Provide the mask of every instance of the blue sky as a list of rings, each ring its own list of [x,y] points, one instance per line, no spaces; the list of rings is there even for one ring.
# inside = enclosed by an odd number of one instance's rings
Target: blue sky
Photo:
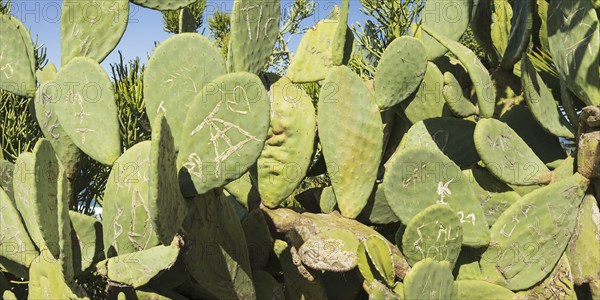
[[[132,4],[130,8],[129,23],[126,31],[118,46],[102,64],[105,69],[109,70],[109,64],[118,61],[118,50],[122,52],[126,60],[139,56],[144,61],[151,54],[155,41],[161,41],[166,39],[171,35],[163,31],[162,16],[159,11],[148,9]],[[46,46],[49,61],[59,66],[60,62],[60,16],[62,1],[56,0],[13,0],[12,14],[22,21],[29,28],[33,40],[37,40]],[[317,10],[314,16],[302,22],[304,27],[310,27],[319,20],[326,18],[334,5],[339,5],[342,1],[322,1],[316,0]],[[205,21],[215,10],[230,11],[233,6],[233,0],[225,1],[218,1],[208,0],[205,12]],[[350,1],[350,10],[349,23],[352,24],[358,21],[364,21],[365,17],[359,10],[361,5],[359,1]],[[300,39],[299,37],[292,39],[290,47],[294,52]],[[292,4],[293,0],[281,0],[282,7]]]

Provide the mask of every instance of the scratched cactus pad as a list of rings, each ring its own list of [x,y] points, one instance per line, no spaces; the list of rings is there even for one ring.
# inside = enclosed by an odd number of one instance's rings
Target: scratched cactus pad
[[[149,186],[151,142],[146,141],[137,144],[126,151],[114,164],[107,181],[103,205],[103,230],[104,250],[108,257],[125,254],[147,249],[159,243],[150,210],[149,197]]]
[[[88,58],[78,57],[59,70],[52,84],[55,88],[46,88],[46,94],[54,103],[54,111],[58,116],[59,123],[77,147],[94,159],[103,164],[110,165],[121,155],[121,148],[118,118],[113,86],[111,81],[106,72],[99,64]]]
[[[61,28],[61,58],[62,66],[67,65],[70,61],[76,57],[82,56],[87,57],[99,63],[103,61],[118,44],[126,29],[129,18],[129,1],[125,0],[106,0],[92,1],[66,0],[62,2]]]
[[[297,52],[294,56],[287,71],[286,75],[292,82],[297,83],[316,82],[326,78],[333,65],[332,50],[332,45],[338,25],[338,21],[334,20],[323,20],[307,30],[299,44]]]
[[[438,203],[447,204],[456,211],[463,230],[463,244],[476,247],[487,245],[489,241],[489,234],[488,225],[480,205],[471,188],[467,178],[463,177],[460,168],[438,150],[415,148],[408,148],[396,152],[386,164],[386,172],[384,180],[384,189],[389,205],[403,223],[408,224],[413,217],[431,205]]]
[[[293,192],[304,178],[312,159],[316,127],[316,119],[315,110],[310,98],[302,88],[293,84],[290,80],[284,77],[271,86],[270,96],[272,100],[271,107],[271,122],[265,146],[257,162],[258,180],[258,190],[264,204],[269,207],[276,207]]]
[[[379,109],[372,99],[369,91],[360,78],[347,67],[343,66],[333,68],[324,83],[319,96],[318,125],[323,154],[328,164],[328,169],[338,206],[345,217],[354,218],[359,214],[366,205],[376,180],[378,166],[380,162],[383,143],[383,126]]]
[[[54,151],[49,141],[45,139],[40,139],[35,145],[32,153],[27,152],[20,154],[16,161],[15,165],[13,181],[13,188],[16,206],[20,213],[31,237],[38,248],[47,247],[54,258],[58,258],[60,252],[59,243],[57,213],[57,184],[60,167]]]
[[[149,198],[149,210],[156,233],[157,237],[163,245],[169,245],[184,220],[187,209],[186,203],[178,187],[178,174],[176,166],[176,159],[177,155],[175,149],[174,139],[168,124],[164,115],[160,114],[156,119],[152,136],[150,159]]]
[[[0,21],[0,88],[13,93],[24,96],[33,96],[36,88],[34,63],[35,61],[33,50],[32,42],[28,32],[20,21],[11,17],[1,16]]]
[[[255,163],[263,148],[267,136],[270,120],[270,108],[269,97],[260,80],[256,75],[243,72],[222,75],[206,86],[194,100],[183,126],[183,132],[178,161],[178,167],[184,166],[180,179],[184,184],[183,196],[191,196],[204,193],[213,188],[221,186],[240,177]],[[191,179],[193,187],[184,183]]]
[[[426,258],[413,266],[404,279],[404,299],[452,299],[456,298],[456,288],[452,274],[452,270],[449,262],[445,261],[439,262]]]
[[[233,70],[237,72],[248,72],[258,74],[269,60],[275,44],[278,39],[280,19],[280,0],[259,1],[251,0],[235,0],[231,18],[231,38],[228,51],[230,51],[232,60]]]
[[[148,62],[144,75],[144,100],[149,120],[153,121],[160,112],[164,114],[171,128],[177,148],[182,138],[182,129],[187,113],[192,105],[194,99],[206,85],[219,76],[225,74],[225,64],[223,58],[206,37],[195,33],[176,34],[161,43],[154,51]]]
[[[573,236],[569,242],[567,253],[575,284],[580,285],[584,283],[589,282],[600,277],[600,269],[598,269],[598,263],[600,263],[600,212],[595,197],[591,195],[586,195],[579,209],[575,230]]]
[[[9,198],[4,189],[0,188],[0,237],[2,237],[0,245],[0,264],[11,273],[24,278],[28,276],[27,270],[32,261],[35,257],[37,253],[36,247],[30,238],[24,225],[21,220],[21,216],[14,204]],[[20,245],[20,247],[12,247],[15,245]]]
[[[419,261],[426,258],[431,258],[437,261],[448,261],[453,269],[460,252],[463,239],[463,232],[461,224],[455,210],[444,204],[436,204],[428,207],[413,217],[407,225],[402,238],[402,250],[409,264],[414,265]]]
[[[506,183],[518,185],[548,184],[552,178],[552,173],[521,138],[506,123],[493,119],[482,119],[477,124],[474,134],[475,145],[480,156],[485,164],[487,169],[499,179]]]
[[[581,203],[589,181],[577,172],[575,175],[529,193],[506,210],[491,227],[491,245],[482,256],[481,265],[483,273],[488,280],[506,287],[512,290],[520,290],[529,288],[541,280],[550,273],[562,255],[573,232],[576,221],[578,208]]]

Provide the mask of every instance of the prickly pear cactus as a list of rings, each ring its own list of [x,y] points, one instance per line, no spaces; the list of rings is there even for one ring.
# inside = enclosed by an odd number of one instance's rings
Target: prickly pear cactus
[[[77,246],[73,246],[73,264],[74,272],[76,276],[86,271],[103,256],[103,244],[102,225],[100,221],[94,217],[89,216],[72,211],[69,211],[70,220],[74,235],[73,244]]]
[[[488,299],[511,300],[515,298],[515,293],[501,286],[490,283],[485,281],[477,280],[457,280],[455,283],[457,291],[457,299]]]
[[[338,205],[342,214],[349,218],[355,218],[365,206],[375,183],[383,144],[383,127],[380,114],[369,91],[360,79],[348,67],[333,67],[324,83],[319,98],[318,124],[320,129],[319,133],[324,156],[329,165],[328,169]],[[357,144],[361,144],[360,149],[353,146]]]
[[[0,43],[0,76],[0,88],[7,91],[23,96],[32,97],[36,89],[35,68],[35,61],[32,41],[28,32],[20,21],[15,18],[6,16],[1,16],[0,21],[0,39],[3,43]]]
[[[78,57],[73,59],[59,70],[51,84],[56,88],[46,88],[46,94],[53,103],[54,111],[58,117],[59,123],[77,147],[94,159],[106,165],[111,165],[121,155],[121,147],[117,107],[115,102],[114,89],[106,71],[96,62],[88,58]]]
[[[600,278],[600,271],[597,264],[600,260],[600,212],[595,197],[591,195],[585,195],[583,202],[579,208],[577,219],[573,235],[570,241],[566,252],[569,262],[571,271],[573,275],[573,282],[578,285]]]
[[[224,75],[217,78],[205,87],[195,98],[190,108],[183,126],[183,136],[187,139],[181,141],[177,162],[177,166],[186,168],[180,178],[183,187],[182,192],[186,197],[201,194],[241,177],[256,161],[262,150],[267,136],[270,119],[270,107],[268,95],[257,75],[241,72]]]
[[[472,1],[453,0],[449,1],[445,0],[427,0],[423,8],[421,25],[428,27],[438,32],[449,39],[454,41],[458,41],[466,30],[469,24],[472,6]],[[426,31],[421,33],[421,38],[426,49],[429,60],[433,60],[445,54],[448,50],[446,46],[442,44]]]
[[[454,282],[450,265],[447,261],[437,262],[431,259],[426,258],[413,266],[404,279],[404,299],[454,299],[456,296],[456,287]]]
[[[125,0],[104,0],[89,2],[74,0],[67,0],[62,2],[61,29],[61,62],[62,66],[66,66],[72,59],[81,56],[87,57],[99,63],[103,61],[117,45],[124,33],[128,23],[129,17],[129,1]]]
[[[40,250],[40,255],[34,259],[29,270],[29,288],[28,299],[88,299],[85,291],[80,286],[76,284],[72,278],[68,278],[62,271],[60,261],[52,257],[52,256],[45,247]]]

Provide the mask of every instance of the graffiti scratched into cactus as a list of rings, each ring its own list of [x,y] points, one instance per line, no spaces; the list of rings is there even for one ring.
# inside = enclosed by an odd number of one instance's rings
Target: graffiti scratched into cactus
[[[0,293],[4,299],[560,299],[567,298],[594,299],[600,298],[600,74],[600,2],[587,0],[515,1],[477,0],[333,1],[328,4],[310,0],[228,1],[213,15],[203,13],[211,4],[204,0],[64,0],[60,11],[60,61],[46,62],[43,47],[32,40],[22,7],[5,0],[0,3],[0,121],[2,133],[0,159]],[[112,64],[113,78],[104,70],[103,62],[120,45],[133,16],[140,10],[161,11],[169,37],[157,42],[146,63]],[[210,31],[196,32],[205,20]],[[90,201],[98,208],[91,217]],[[326,18],[319,14],[324,7],[329,13]]]

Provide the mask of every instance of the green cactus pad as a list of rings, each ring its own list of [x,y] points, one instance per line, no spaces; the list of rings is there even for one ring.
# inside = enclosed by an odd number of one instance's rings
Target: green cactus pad
[[[366,253],[372,264],[377,271],[381,278],[383,278],[388,285],[391,286],[393,285],[395,280],[394,265],[391,251],[387,242],[380,237],[374,235],[369,237],[364,241],[365,249]]]
[[[476,247],[487,245],[489,241],[488,225],[479,202],[473,192],[467,179],[463,177],[460,168],[438,150],[415,148],[408,148],[401,151],[397,151],[387,163],[384,181],[384,187],[389,205],[403,223],[408,224],[411,219],[420,212],[431,205],[438,203],[446,203],[457,212],[463,231],[463,244]]]
[[[9,199],[16,208],[16,204],[14,199],[13,184],[14,168],[14,164],[6,160],[0,159],[0,186],[6,193]]]
[[[319,96],[318,122],[320,139],[332,184],[340,211],[345,217],[354,218],[360,213],[367,203],[377,176],[377,171],[381,158],[383,143],[383,127],[380,113],[367,88],[359,77],[347,67],[343,66],[333,68],[324,83]],[[355,145],[362,145],[358,149]]]
[[[536,4],[531,1],[520,1],[515,3],[515,15],[513,16],[512,23],[506,49],[504,52],[501,63],[501,67],[506,70],[511,70],[515,64],[521,59],[521,55],[526,51],[530,41],[533,24],[533,14]],[[508,5],[510,4],[505,1],[501,1]]]
[[[421,25],[428,27],[453,41],[457,41],[461,38],[468,27],[470,20],[471,11],[473,5],[472,1],[458,0],[427,0],[423,9]],[[422,32],[421,37],[429,59],[431,61],[445,54],[449,50],[427,32]]]
[[[456,289],[450,265],[447,261],[439,262],[426,258],[413,266],[404,279],[404,299],[454,299],[456,296]]]
[[[419,261],[426,258],[431,258],[437,261],[448,261],[453,269],[458,258],[463,240],[463,230],[455,210],[444,204],[436,204],[426,208],[413,217],[407,225],[402,238],[402,251],[410,265],[414,265]]]
[[[456,276],[456,280],[480,280],[483,278],[479,262],[481,258],[481,254],[485,251],[486,248],[475,249],[468,247],[463,247],[460,253],[458,258],[453,272]]]
[[[272,53],[279,34],[280,14],[280,0],[275,0],[261,1],[259,2],[251,0],[235,0],[231,18],[231,33],[229,49],[232,51],[232,63],[234,72],[246,72],[258,74],[264,67]]]
[[[144,7],[152,9],[164,11],[169,10],[176,10],[192,4],[195,0],[131,0],[131,2]]]
[[[73,172],[76,164],[79,161],[81,152],[64,130],[59,121],[57,115],[54,110],[54,105],[61,99],[54,99],[50,97],[51,89],[56,89],[57,87],[53,81],[57,73],[56,67],[50,63],[42,70],[37,70],[37,77],[40,84],[35,96],[34,107],[36,118],[44,137],[50,141],[57,155],[63,166],[70,175]]]
[[[0,89],[19,95],[26,97],[31,97],[35,94],[36,86],[35,72],[34,65],[35,61],[31,38],[28,32],[22,23],[13,17],[3,16],[0,21],[0,54]]]
[[[483,118],[491,118],[494,112],[496,93],[490,75],[485,67],[473,52],[461,44],[448,38],[441,34],[423,25],[421,28],[444,46],[448,48],[460,61],[466,68],[473,84],[477,97],[477,101],[479,109],[479,115]],[[461,1],[462,3],[466,3],[466,1]]]
[[[133,254],[129,254],[121,255],[107,259],[97,263],[96,268],[97,272],[111,281],[137,288],[146,284],[152,279],[156,277],[161,272],[170,269],[175,263],[180,253],[183,241],[177,237],[169,246],[161,245],[144,250],[138,251]],[[131,268],[132,263],[138,264],[144,266],[140,268]]]
[[[45,90],[49,97],[54,103],[54,110],[58,117],[59,123],[75,144],[84,152],[97,161],[110,166],[121,155],[121,148],[118,116],[113,87],[112,83],[106,72],[99,64],[88,58],[79,57],[74,59],[67,65],[61,68],[52,84],[55,87]]]
[[[174,138],[164,115],[160,114],[155,120],[153,126],[150,158],[149,199],[149,210],[151,218],[158,240],[164,245],[169,245],[184,220],[187,209],[187,205],[180,191],[178,184],[178,174],[176,166],[176,162],[177,154],[175,149]]]
[[[482,119],[478,123],[475,129],[474,138],[476,147],[479,154],[485,164],[487,169],[499,179],[507,183],[519,185],[529,185],[549,183],[552,178],[552,173],[527,145],[506,123],[493,119]]]
[[[325,79],[333,66],[332,50],[332,45],[339,22],[335,20],[321,20],[307,31],[301,39],[297,52],[292,59],[287,71],[286,75],[293,83],[303,83],[319,81]]]
[[[536,120],[529,108],[521,105],[513,106],[513,107],[500,118],[500,120],[508,124],[526,143],[541,160],[545,163],[550,163],[565,158],[566,154],[562,147],[558,137],[557,137],[543,129]]]
[[[270,109],[269,98],[260,80],[256,75],[248,73],[232,73],[217,78],[203,89],[190,108],[183,126],[183,136],[187,137],[181,141],[178,159],[178,166],[186,167],[179,180],[189,180],[190,176],[194,186],[182,191],[185,197],[204,193],[213,188],[218,187],[242,176],[256,161],[262,150],[267,136],[270,119]]]
[[[15,165],[13,181],[13,188],[16,205],[22,217],[31,238],[38,248],[48,247],[54,258],[58,258],[60,251],[59,242],[57,214],[57,182],[60,166],[50,142],[45,139],[39,139],[34,148],[32,153],[25,152],[20,154],[17,159]]]
[[[378,281],[379,280],[375,280],[370,284],[369,289],[369,299],[372,300],[379,300],[383,299],[388,300],[397,300],[403,298],[395,293],[384,284]]]
[[[88,299],[86,292],[71,279],[66,277],[62,272],[61,265],[59,260],[54,259],[47,248],[42,248],[38,257],[33,261],[29,270],[29,288],[28,299]]]
[[[384,189],[382,184],[376,184],[369,199],[367,204],[361,213],[361,216],[366,218],[370,223],[379,224],[386,224],[395,223],[400,221],[391,208],[385,195]]]
[[[333,212],[337,203],[335,196],[334,189],[330,186],[326,186],[322,191],[320,197],[319,205],[322,212],[327,214]]]
[[[66,66],[72,59],[82,56],[87,57],[99,63],[100,63],[110,54],[120,41],[124,33],[128,23],[130,2],[126,0],[103,0],[90,2],[75,0],[65,0],[62,4],[61,27],[61,62],[62,66]]]
[[[206,85],[219,76],[225,74],[225,66],[222,56],[207,38],[199,34],[193,33],[182,33],[171,37],[160,44],[154,51],[148,62],[144,74],[144,100],[149,120],[155,120],[158,113],[163,113],[168,121],[175,139],[176,149],[184,142],[182,130],[188,112],[193,104],[194,97],[198,95]],[[213,86],[210,91],[216,92],[217,86]]]
[[[256,187],[252,184],[252,179],[249,172],[246,172],[239,178],[229,183],[223,187],[228,193],[235,197],[238,202],[247,209],[258,207],[261,201],[260,196]]]
[[[252,275],[247,246],[242,227],[232,207],[223,196],[218,194],[214,191],[210,191],[193,199],[190,204],[190,210],[182,226],[189,236],[191,247],[183,259],[189,273],[206,291],[216,298],[233,298],[247,299],[256,297],[252,279]]]
[[[276,279],[267,272],[263,270],[258,270],[253,272],[254,285],[256,290],[256,299],[283,299],[283,289],[284,291],[283,285],[279,283]]]
[[[589,181],[577,173],[571,177],[536,190],[523,197],[506,210],[491,227],[491,245],[482,256],[481,265],[485,276],[491,281],[504,286],[512,290],[520,290],[529,288],[541,280],[552,271],[566,247],[575,225],[578,207],[582,200]]]
[[[377,104],[381,110],[386,110],[406,99],[417,90],[423,79],[427,66],[427,58],[425,48],[420,40],[407,36],[403,36],[394,40],[386,49],[383,53],[379,62],[377,72],[374,79],[375,97]]]
[[[479,156],[475,148],[475,144],[472,138],[476,123],[470,121],[453,118],[431,118],[414,124],[407,132],[404,136],[399,146],[397,151],[412,147],[424,148],[441,151],[443,153],[455,163],[461,167],[468,167],[479,161]]]
[[[28,277],[28,268],[38,253],[34,244],[30,238],[22,221],[21,216],[14,205],[4,190],[0,188],[0,242],[0,264],[9,272],[17,276],[24,278]]]
[[[349,0],[342,0],[342,7],[341,7],[338,19],[339,20],[334,37],[332,45],[332,61],[334,66],[339,66],[349,59],[349,54],[351,54],[352,50],[353,41],[354,37],[350,29],[347,24],[349,15]]]
[[[75,258],[72,243],[72,228],[69,213],[69,206],[71,198],[71,193],[72,193],[69,181],[64,170],[60,169],[59,171],[57,183],[57,218],[58,220],[56,229],[58,233],[60,252],[58,258],[61,268],[63,276],[67,279],[74,279],[74,262]]]
[[[573,278],[567,257],[563,254],[560,260],[551,273],[541,282],[528,290],[517,292],[514,299],[571,299],[575,300],[578,299],[574,287]],[[579,299],[589,299],[584,296]],[[592,299],[597,299],[592,296]]]
[[[366,251],[366,247],[364,243],[365,242],[361,242],[357,249],[357,266],[362,277],[365,281],[366,285],[370,285],[374,281],[376,276],[380,276],[378,278],[382,279],[381,275],[378,272],[373,264],[372,260],[369,257]]]
[[[507,49],[507,47],[512,27],[511,19],[513,18],[513,12],[511,4],[507,1],[501,0],[494,0],[489,2],[492,4],[492,19],[493,21],[490,28],[491,36],[494,46],[497,51],[502,57]]]
[[[192,33],[196,32],[197,28],[195,18],[193,14],[189,8],[185,7],[180,10],[179,19],[179,28],[178,26],[179,32],[177,33]]]
[[[471,187],[479,201],[484,212],[488,224],[493,224],[504,211],[514,203],[520,199],[520,195],[504,183],[493,176],[490,172],[485,169],[479,168],[471,168],[462,171],[467,180],[471,183]]]
[[[258,188],[263,204],[274,209],[295,190],[304,178],[312,160],[316,127],[316,113],[311,99],[301,87],[294,84],[284,77],[270,86],[271,108],[271,122],[266,142],[263,150],[257,161],[257,170],[258,174],[257,181]]]
[[[105,190],[103,204],[103,234],[104,248],[107,258],[134,252],[144,250],[159,244],[154,225],[151,216],[149,200],[149,186],[151,142],[146,141],[137,144],[126,151],[115,163],[108,177]]]
[[[343,272],[348,271],[356,267],[357,263],[356,251],[360,242],[355,235],[350,231],[342,228],[332,228],[326,231],[323,231],[308,239],[299,247],[298,252],[303,264],[314,269],[318,270],[336,272]]]
[[[444,85],[442,93],[447,104],[450,110],[457,116],[463,118],[471,116],[477,114],[477,109],[464,94],[462,88],[460,84],[454,75],[450,72],[446,72],[443,74],[444,78]]]
[[[73,244],[75,245],[73,248],[73,262],[75,275],[81,274],[87,270],[103,256],[102,252],[103,248],[102,233],[102,225],[97,218],[78,213],[74,211],[69,211],[69,215],[71,222],[71,226],[74,232]]]
[[[400,113],[405,115],[408,120],[413,124],[426,119],[445,116],[452,116],[451,112],[448,108],[442,93],[443,89],[443,75],[437,66],[433,62],[428,62],[425,75],[421,84],[415,93],[414,93],[406,100],[399,104],[402,109]],[[395,111],[399,111],[399,107],[395,107]]]
[[[524,97],[536,120],[545,130],[559,137],[574,138],[573,130],[567,120],[564,118],[557,105],[552,94],[543,81],[541,76],[537,72],[534,66],[529,59],[525,52],[521,61],[521,80],[524,92]]]
[[[286,299],[326,299],[327,297],[326,291],[323,283],[320,279],[319,273],[315,272],[315,274],[310,273],[305,269],[302,271],[306,271],[301,273],[297,265],[295,265],[290,249],[285,242],[278,240],[275,244],[275,248],[279,248],[279,251],[275,250],[284,275],[285,293]],[[312,280],[307,279],[306,276],[312,277]]]
[[[272,251],[274,242],[269,230],[265,217],[259,209],[254,209],[248,213],[242,221],[242,225],[248,250],[250,264],[253,270],[263,269],[267,265],[271,251]]]
[[[587,105],[600,105],[600,86],[596,83],[600,81],[600,68],[598,68],[600,57],[600,47],[599,20],[596,12],[592,6],[591,1],[560,1],[548,6],[548,40],[551,53],[557,68],[561,78],[566,81],[568,88]]]
[[[458,295],[457,299],[470,299],[474,300],[487,299],[510,300],[514,299],[515,293],[501,286],[484,281],[480,280],[457,280],[455,283],[457,290]]]
[[[566,159],[562,160],[558,166],[553,170],[553,178],[552,182],[557,182],[563,179],[565,179],[571,176],[575,173],[575,160],[573,157],[569,156]]]
[[[595,197],[587,194],[584,198],[579,210],[574,234],[570,241],[566,252],[568,256],[569,261],[573,275],[575,285],[581,285],[595,279],[600,278],[600,271],[597,266],[600,262],[600,212]]]

